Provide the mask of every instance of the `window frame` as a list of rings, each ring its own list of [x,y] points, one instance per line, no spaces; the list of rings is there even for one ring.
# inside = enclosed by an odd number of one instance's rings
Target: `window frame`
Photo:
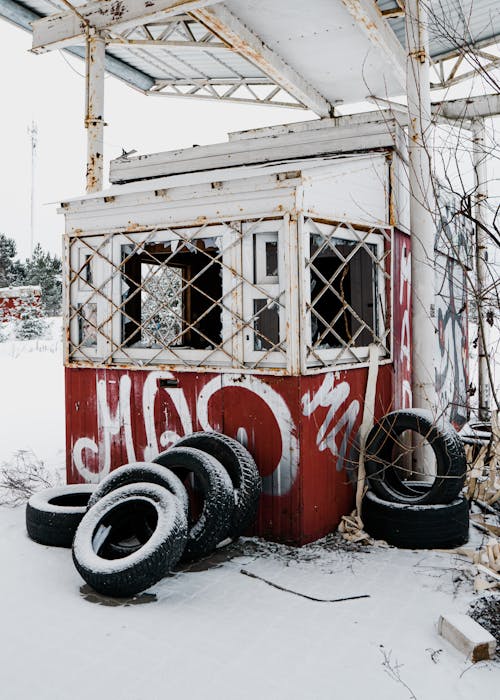
[[[257,220],[250,219],[164,227],[139,231],[113,231],[106,234],[81,234],[67,237],[67,256],[70,272],[66,299],[69,330],[66,356],[67,364],[86,362],[97,364],[141,367],[172,366],[179,370],[185,369],[243,371],[263,369],[281,371],[289,366],[289,353],[285,345],[285,351],[251,350],[245,336],[249,314],[248,304],[261,297],[258,293],[252,295],[247,284],[248,265],[254,266],[253,253],[247,261],[248,246],[254,233],[264,235],[259,247],[266,246],[265,231],[278,238],[278,275],[281,285],[273,285],[284,306],[280,311],[280,342],[285,343],[286,320],[290,302],[285,285],[285,255],[283,249],[287,238],[284,233],[289,217],[263,217]],[[221,308],[221,346],[212,350],[183,347],[155,348],[126,346],[122,338],[123,298],[122,246],[137,245],[134,253],[149,244],[177,241],[184,244],[189,240],[221,237],[222,303],[226,310]],[[97,346],[80,346],[77,304],[97,303]],[[84,264],[89,256],[92,261],[92,284],[87,283]],[[266,283],[253,287],[267,290],[270,285]]]
[[[286,367],[288,363],[286,320],[290,310],[290,301],[286,292],[285,237],[284,232],[287,227],[285,219],[277,219],[258,222],[242,222],[242,284],[244,330],[243,347],[243,360],[246,366],[256,364],[260,367]],[[273,350],[254,350],[254,334],[248,324],[248,319],[252,319],[256,315],[254,311],[254,300],[271,297],[283,300],[283,304],[279,306],[279,345],[285,345],[285,351]],[[260,276],[259,271],[261,266],[265,269],[265,243],[273,241],[276,236],[277,248],[278,275],[270,277],[265,274]],[[254,247],[254,235],[259,237],[255,242]]]
[[[324,229],[333,229],[330,235],[322,234],[342,241],[359,242],[359,238],[348,227],[363,232],[363,243],[376,245],[377,260],[383,260],[383,267],[387,268],[387,251],[389,247],[389,262],[391,258],[393,231],[391,226],[361,224],[348,221],[330,221],[303,215],[299,229],[299,242],[300,258],[299,267],[301,287],[300,316],[301,350],[301,371],[308,373],[336,368],[359,367],[367,362],[369,354],[369,345],[344,348],[340,347],[330,348],[313,348],[311,316],[311,297],[310,236]],[[390,293],[384,271],[379,263],[373,279],[378,293],[373,295],[376,302],[377,336],[385,340],[385,345],[379,345],[379,358],[383,361],[391,361],[391,345],[392,325],[390,311]],[[387,231],[389,240],[385,239],[382,231]],[[378,230],[369,232],[366,231],[373,228]]]

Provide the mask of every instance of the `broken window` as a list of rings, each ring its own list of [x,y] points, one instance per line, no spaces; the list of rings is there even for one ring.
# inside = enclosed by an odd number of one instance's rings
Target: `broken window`
[[[283,289],[282,256],[279,240],[283,220],[234,222],[143,232],[123,232],[96,237],[89,236],[70,238],[70,360],[97,359],[108,364],[115,362],[143,365],[157,363],[196,366],[230,366],[236,368],[283,365],[286,361],[285,330],[285,294]]]
[[[175,240],[146,244],[136,251],[131,244],[122,246],[122,344],[126,347],[184,347],[194,349],[213,348],[220,345],[222,328],[220,300],[222,296],[221,250],[216,238],[201,238],[189,243]]]
[[[78,313],[78,332],[79,344],[84,347],[89,348],[95,347],[97,344],[97,303],[79,304]]]
[[[388,351],[387,345],[388,331],[385,316],[385,284],[388,274],[386,269],[390,246],[390,236],[386,230],[358,228],[348,224],[329,225],[308,219],[306,223],[307,248],[309,255],[306,264],[306,284],[308,299],[306,303],[308,323],[308,363],[315,365],[349,361],[359,361],[366,358],[368,344],[375,343],[380,346],[383,353]]]

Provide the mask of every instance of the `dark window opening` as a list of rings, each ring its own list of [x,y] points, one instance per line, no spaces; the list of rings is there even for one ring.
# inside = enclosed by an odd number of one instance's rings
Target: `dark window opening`
[[[277,241],[267,241],[265,245],[266,255],[266,276],[271,277],[278,277],[278,245]]]
[[[191,243],[177,242],[147,244],[135,253],[132,245],[122,246],[122,341],[125,346],[160,347],[185,347],[193,349],[204,349],[219,346],[222,342],[222,277],[221,254],[215,239],[198,239]]]
[[[374,334],[378,336],[378,326],[376,306],[377,292],[377,284],[376,245],[365,243],[354,252],[358,242],[339,239],[332,239],[328,242],[321,236],[314,234],[310,236],[311,248],[310,278],[311,290],[311,328],[313,345],[319,348],[337,348],[349,344],[354,347],[368,346],[374,339]]]
[[[279,343],[279,308],[277,303],[269,303],[269,299],[254,299],[254,305],[253,312],[255,317],[254,322],[254,350],[259,351],[271,349]]]

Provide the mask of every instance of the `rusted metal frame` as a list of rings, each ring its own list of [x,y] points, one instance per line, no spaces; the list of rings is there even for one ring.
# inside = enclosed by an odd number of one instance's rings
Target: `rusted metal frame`
[[[357,338],[361,334],[365,328],[371,332],[372,336],[378,340],[380,345],[385,348],[385,347],[380,341],[374,333],[372,329],[367,326],[364,322],[361,322],[360,326],[347,342],[343,339],[331,328],[327,328],[324,334],[330,332],[338,339],[341,344],[332,359],[328,361],[328,364],[337,365],[346,351],[352,355],[359,364],[362,360],[352,349]],[[322,321],[325,325],[329,325],[320,314],[315,313],[316,317]],[[317,350],[321,350],[316,342],[314,346]],[[329,350],[336,351],[338,348],[329,348]],[[336,295],[341,300],[342,302],[340,295]],[[350,309],[349,305],[345,306]]]
[[[482,72],[486,73],[500,67],[500,57],[495,60],[485,65],[473,69],[452,79],[448,78],[444,84],[440,85],[431,84],[431,88],[436,89],[446,88],[461,83],[470,79],[477,75],[481,75]]]
[[[404,15],[404,10],[400,8],[395,8],[393,9],[385,10],[381,11],[381,13],[384,18],[385,19],[389,19],[399,17]]]
[[[190,12],[192,16],[222,40],[232,46],[233,50],[254,64],[300,103],[315,112],[321,117],[331,116],[335,108],[328,100],[309,84],[279,56],[267,46],[221,3],[214,6],[197,9]]]
[[[287,316],[285,320],[285,339],[287,351],[287,370],[292,375],[298,375],[300,371],[300,351],[301,339],[300,316],[300,279],[298,237],[298,226],[297,217],[287,213],[284,218],[283,225],[284,268],[287,273],[285,280],[285,305]]]
[[[374,339],[378,341],[380,345],[384,346],[384,344],[371,327],[363,320],[359,316],[355,311],[350,304],[346,302],[344,297],[337,292],[334,288],[330,288],[330,290],[342,304],[342,308],[331,323],[331,324],[324,320],[322,316],[313,308],[313,302],[308,303],[311,313],[312,313],[325,324],[326,328],[318,339],[313,345],[317,347],[324,339],[329,332],[333,333],[344,346],[348,346],[350,344],[344,340],[334,331],[333,326],[346,311],[350,314],[360,323],[360,332],[365,328],[370,332]],[[326,279],[318,270],[314,270],[321,280],[326,284]],[[357,331],[354,337],[355,337],[359,334]]]
[[[80,240],[92,251],[92,259],[96,254],[104,258],[113,269],[113,274],[102,283],[98,289],[92,285],[93,290],[91,296],[87,298],[86,302],[89,303],[92,298],[94,298],[97,292],[102,297],[101,288],[109,283],[112,278],[121,270],[121,274],[124,274],[122,268],[129,258],[141,251],[150,256],[155,264],[160,262],[157,258],[148,251],[144,249],[144,247],[153,234],[157,233],[159,229],[155,228],[150,234],[147,239],[138,242],[132,238],[133,234],[127,235],[127,233],[122,234],[122,237],[132,245],[133,250],[124,260],[119,263],[116,263],[102,255],[88,244],[86,240],[80,239],[74,239],[75,241]],[[117,310],[126,316],[129,316],[123,312],[122,304],[116,304],[113,300],[109,300],[114,309],[104,323],[107,324],[116,313]],[[207,225],[200,227],[196,227],[192,236],[189,238],[180,239],[187,243],[193,242]],[[266,308],[271,304],[278,303],[281,307],[282,305],[279,299],[282,293],[277,297],[271,297],[271,299],[267,293],[263,295],[269,299]],[[111,233],[99,243],[99,249],[107,244],[111,237]],[[275,345],[265,353],[260,360],[260,362],[264,361],[268,354],[281,344],[281,343]],[[211,308],[215,306],[224,306],[222,303],[223,298],[229,294],[226,293],[221,300],[215,301]],[[96,331],[102,335],[102,323],[97,326],[91,324],[96,330]],[[81,266],[74,277],[75,281],[82,276],[78,273],[80,273],[84,266]],[[207,358],[216,351],[224,349],[220,346],[217,346],[214,350],[209,352]],[[180,237],[179,233],[173,229],[168,229],[172,234]],[[174,352],[172,353],[180,360],[185,362],[185,358],[182,358]],[[88,357],[82,347],[79,347],[80,352]],[[117,346],[118,351],[120,349],[127,354],[123,347],[124,346]],[[251,323],[257,315],[255,315],[246,323]],[[209,256],[210,264],[213,264],[213,258]],[[271,341],[263,335],[262,336],[267,342]],[[164,345],[164,347],[172,351],[172,349]],[[234,357],[230,356],[231,361],[235,359]],[[156,356],[162,352],[161,348]],[[106,340],[111,340],[106,335]],[[259,293],[263,293],[259,287]],[[211,340],[206,338],[207,341],[211,342]],[[227,252],[225,247],[223,252]],[[135,322],[135,319],[129,319]],[[202,253],[206,251],[200,250]]]
[[[313,346],[317,347],[321,343],[330,331],[345,345],[345,341],[333,330],[333,327],[347,309],[360,324],[366,328],[385,350],[389,350],[384,342],[388,332],[384,317],[384,334],[380,336],[368,325],[366,321],[360,319],[354,310],[333,287],[329,290],[334,293],[337,298],[342,302],[343,307],[339,311],[331,322],[327,323],[313,306],[317,302],[317,298],[306,303],[308,310],[323,322],[327,327]],[[327,279],[317,270],[315,271],[325,284]],[[383,303],[382,310],[385,305]]]
[[[186,9],[200,8],[213,3],[214,0],[147,0],[146,5],[136,0],[121,0],[113,3],[100,0],[95,0],[78,7],[78,14],[73,10],[48,16],[33,22],[33,51],[38,52],[63,48],[69,45],[80,44],[85,35],[85,24],[93,28],[98,32],[113,28],[126,29],[131,26],[137,26],[150,23],[154,21],[185,14]]]
[[[171,352],[183,362],[182,356],[180,356],[171,348],[176,347],[172,344],[178,339],[182,337],[185,333],[191,329],[194,329],[195,324],[191,324],[184,328],[181,333],[174,337],[172,341],[168,345],[163,343],[162,342],[163,348],[159,349],[158,353],[149,361],[149,363],[153,362],[156,357],[161,354],[165,350]],[[173,235],[174,233],[184,241],[184,243],[190,243],[197,238],[199,233],[205,229],[208,225],[207,223],[201,227],[195,229],[193,235],[188,239],[182,239],[178,232],[173,229],[168,229]],[[200,317],[198,317],[197,321],[210,311],[215,307],[219,306],[223,309],[229,311],[222,302],[222,301],[227,294],[224,294],[220,301],[215,301],[210,297],[206,296],[213,302],[212,306]],[[222,346],[224,342],[224,340],[221,344],[216,346],[214,350],[209,352],[208,356],[219,350],[227,354],[232,362],[234,358],[228,353],[225,350]],[[211,344],[213,344],[211,339],[210,339],[198,330],[195,331]],[[136,320],[129,317],[138,327],[134,332],[138,332],[142,327],[143,329],[143,324],[137,324]],[[129,301],[133,295],[140,292],[142,288],[142,285],[134,291],[134,293],[125,301]],[[182,287],[182,291],[188,288],[193,286],[191,281]],[[121,308],[123,304],[120,304],[119,310],[123,315],[128,316]],[[147,251],[142,251],[148,254],[157,262],[159,261],[151,254]],[[126,352],[122,349],[126,347],[124,343],[117,349]],[[175,314],[181,322],[185,319],[177,314]],[[209,264],[213,264],[214,259],[207,256],[210,260]],[[169,257],[165,263],[175,255],[173,252]],[[204,294],[203,290],[199,289],[195,287],[200,293]],[[204,362],[207,356],[205,356],[200,362],[200,364]],[[131,241],[132,245],[137,245],[135,242]],[[224,251],[222,251],[219,257],[222,257]],[[146,323],[151,319],[146,319],[145,323]],[[200,250],[201,253],[206,252]],[[218,263],[222,265],[221,261]],[[129,236],[124,236],[127,238]],[[134,256],[136,253],[134,251]]]
[[[105,256],[100,253],[101,248],[108,243],[112,243],[114,234],[107,234],[98,249],[92,248],[89,243],[85,240],[86,236],[74,240],[79,241],[85,245],[100,258],[111,267],[112,271],[111,276],[104,280],[101,285],[97,288],[92,285],[90,285],[94,290],[92,294],[86,302],[91,304],[91,299],[93,299],[96,293],[101,297],[104,297],[111,306],[111,313],[103,322],[99,327],[99,333],[110,343],[111,347],[115,346],[113,332],[108,337],[102,329],[102,326],[112,322],[113,317],[116,312],[113,308],[115,305],[112,297],[106,296],[102,293],[102,289],[111,282],[116,273],[117,267],[113,260],[112,251],[111,254],[111,259]],[[120,264],[124,264],[132,256],[129,256]],[[106,358],[112,357],[113,351]],[[155,233],[152,230],[151,234]],[[99,303],[97,298],[96,303]]]
[[[133,364],[137,364],[133,357],[127,351],[126,340],[119,343],[115,341],[116,335],[115,326],[117,322],[120,323],[122,316],[136,324],[136,320],[126,313],[123,307],[130,297],[123,301],[117,304],[113,297],[109,299],[112,309],[109,319],[112,325],[113,349],[107,360],[113,360],[116,352],[123,352]],[[134,249],[120,264],[113,263],[113,278],[118,273],[127,277],[121,267],[137,253],[137,242],[133,241]],[[170,352],[182,362],[182,358],[173,351]],[[151,236],[159,230],[156,229],[150,232]],[[145,242],[141,240],[140,245],[142,246]],[[136,289],[133,293],[134,294],[140,290]],[[120,235],[127,240],[127,236]],[[119,296],[121,297],[121,292]],[[112,256],[113,259],[113,251]]]
[[[341,0],[342,4],[353,18],[357,26],[368,38],[373,45],[383,52],[386,62],[392,64],[401,86],[405,85],[406,76],[405,69],[405,55],[402,46],[375,2],[371,0]]]
[[[71,287],[68,272],[63,277],[63,290],[63,299],[62,318],[65,337],[64,335],[63,360],[65,366],[69,364],[70,360],[70,335],[69,312],[71,297]],[[63,270],[70,271],[72,238],[66,232],[63,236]]]
[[[404,0],[395,0],[396,6],[395,8],[384,10],[381,11],[382,16],[387,19],[401,16],[405,14],[405,4]]]
[[[194,287],[198,291],[205,296],[212,302],[212,306],[200,317],[197,320],[203,317],[207,313],[212,310],[214,306],[220,306],[224,308],[223,304],[214,300],[202,290],[192,284],[193,280],[191,280],[181,288],[181,292],[183,292],[190,288]],[[120,306],[120,312],[127,316],[122,308],[123,304],[130,301],[133,297],[141,292],[147,280],[139,285],[122,271],[120,275],[127,277],[137,287],[134,291]],[[156,310],[153,315],[149,317],[142,323],[137,323],[136,319],[129,318],[134,322],[137,327],[134,334],[144,329],[144,324],[147,324],[153,317],[156,313]],[[170,342],[172,343],[181,338],[188,331],[193,328],[194,324],[191,324],[184,329]],[[151,257],[155,264],[159,264],[162,268],[162,262],[155,258],[156,257],[144,249],[142,252]],[[205,228],[205,225],[200,229],[196,230],[193,236],[189,240],[184,239],[184,243],[192,244],[190,242],[197,237],[197,233]],[[195,279],[207,269],[216,259],[207,256],[210,260],[209,264],[193,278]],[[163,262],[163,266],[168,264],[168,261],[174,257],[176,253],[173,253]],[[173,312],[182,322],[184,320],[182,316]],[[197,331],[195,332],[199,333],[206,340],[211,340]],[[137,248],[132,255],[136,255],[138,251]],[[164,345],[164,349],[168,349],[169,345]],[[142,242],[138,249],[142,249],[143,244]],[[131,241],[131,245],[137,245],[136,243]],[[198,250],[201,253],[206,251]],[[157,300],[158,300],[153,294],[152,296]],[[169,230],[173,233],[172,229]],[[176,234],[180,237],[178,233]]]
[[[298,311],[298,337],[300,341],[298,349],[298,368],[299,372],[304,373],[307,366],[307,348],[309,336],[309,329],[307,323],[306,301],[310,293],[310,285],[305,272],[305,259],[306,261],[304,215],[301,210],[301,205],[303,201],[303,183],[301,182],[296,189],[296,209],[298,213],[296,220],[296,231],[297,239],[296,243],[297,253],[297,278],[298,282],[297,286],[298,302],[297,313]]]
[[[329,249],[334,251],[336,255],[340,258],[342,265],[332,276],[328,282],[329,287],[342,272],[342,269],[346,266],[358,251],[362,249],[366,251],[372,260],[376,267],[380,268],[383,273],[384,277],[388,278],[388,274],[382,267],[389,252],[385,252],[380,258],[373,255],[367,244],[365,239],[369,236],[375,233],[375,231],[366,232],[363,239],[358,237],[358,242],[351,251],[345,258],[340,252],[335,244],[321,232],[316,228],[320,236],[323,237]],[[306,264],[313,268],[317,271],[314,265],[314,261],[317,257],[316,253],[310,260],[306,260]],[[326,286],[319,295],[314,300],[315,304],[327,290]],[[339,226],[328,235],[332,236],[339,231]],[[355,233],[357,230],[346,224],[347,229]],[[318,253],[325,249],[324,245],[316,252]]]
[[[178,96],[238,103],[258,104],[276,106],[284,106],[290,108],[304,109],[304,106],[296,101],[278,100],[274,99],[281,91],[285,92],[282,87],[278,85],[265,75],[260,78],[243,78],[245,77],[206,79],[188,78],[165,80],[158,80],[154,86],[147,93],[167,97]],[[263,87],[269,87],[269,92],[264,96],[259,96],[252,89],[252,85]],[[241,89],[246,91],[253,97],[239,96],[234,96],[234,93]],[[214,87],[227,85],[228,89],[221,93],[217,92]],[[182,91],[179,87],[192,87],[189,92]],[[210,95],[198,94],[203,90],[210,92]],[[174,92],[164,92],[164,90],[171,90]]]
[[[155,90],[147,91],[147,94],[167,98],[176,98],[180,97],[187,98],[193,98],[199,100],[208,100],[220,102],[225,102],[237,104],[247,104],[277,107],[285,107],[289,109],[296,109],[305,110],[304,106],[298,103],[281,100],[274,100],[272,96],[277,93],[273,91],[271,97],[253,99],[248,97],[232,97],[220,96],[216,91],[210,90],[210,95],[199,94],[201,90],[207,90],[210,88],[203,86],[196,87],[196,90],[189,93],[184,92],[175,86],[171,86],[172,92],[166,92]],[[237,86],[244,87],[248,89],[246,86]]]
[[[244,335],[248,333],[248,337],[243,341],[243,348],[245,365],[249,367],[259,367],[268,360],[287,364],[287,354],[283,342],[287,339],[284,331],[286,322],[286,292],[283,283],[285,273],[283,268],[284,242],[283,238],[284,217],[279,217],[275,220],[279,224],[273,231],[261,230],[265,220],[258,220],[254,222],[246,222],[247,228],[243,223],[242,232],[242,263],[243,289],[242,296],[244,321],[243,325]],[[278,248],[278,281],[268,282],[263,281],[256,283],[252,282],[257,260],[253,243],[254,237],[271,233],[277,236]],[[279,330],[278,342],[274,342],[253,325],[263,311],[275,305],[278,307]],[[264,349],[255,349],[255,338],[260,338],[271,346]],[[264,300],[264,307],[258,311],[254,312],[254,301],[257,297]],[[277,352],[279,360],[275,358]],[[285,301],[281,302],[282,295]]]
[[[99,252],[110,240],[112,233],[104,236],[98,248],[92,248],[88,242],[84,239],[87,237],[70,237],[71,245],[74,245],[78,243],[85,245],[90,250],[92,254],[90,257],[91,260],[96,255],[107,263],[112,264],[110,260]],[[80,279],[84,281],[86,285],[93,290],[87,301],[90,302],[94,298],[95,294],[102,296],[101,289],[109,282],[111,278],[107,279],[98,287],[97,287],[83,279],[80,274],[86,265],[82,265],[73,276],[69,278],[70,289],[74,283]],[[67,269],[73,271],[70,263]]]
[[[348,222],[340,223],[337,222],[335,226],[328,235],[329,237],[337,233],[339,229],[343,228],[351,231],[358,243],[353,251],[344,259],[340,252],[336,251],[340,258],[344,261],[340,269],[333,276],[335,279],[341,271],[357,251],[363,248],[368,252],[374,263],[379,275],[382,273],[382,279],[388,279],[388,274],[385,269],[385,261],[388,255],[390,255],[390,249],[386,251],[384,246],[382,257],[375,257],[365,243],[365,239],[372,234],[382,235],[382,239],[390,242],[391,238],[384,227],[372,227],[367,230],[364,238],[360,239],[358,229]],[[311,261],[306,259],[306,267],[313,267],[324,283],[323,294],[329,288],[349,310],[360,324],[359,332],[363,331],[363,326],[368,329],[372,336],[378,340],[379,344],[387,352],[389,352],[386,341],[390,329],[387,328],[386,318],[384,314],[386,304],[382,303],[381,314],[382,325],[384,329],[384,333],[381,337],[358,316],[352,307],[343,300],[330,285],[329,281],[315,268]],[[316,347],[324,338],[331,331],[342,344],[345,348],[346,342],[334,331],[332,326],[336,323],[346,309],[341,309],[330,324],[312,307],[313,301],[306,301],[306,310],[309,314],[313,313],[326,327],[322,334],[313,346]],[[308,218],[307,223],[312,225],[325,242],[329,242],[325,235],[318,227],[314,219]],[[313,355],[324,364],[327,363],[313,352]],[[338,353],[334,361],[337,361],[341,353]],[[324,245],[319,248],[319,252],[324,249]],[[315,302],[320,298],[321,294],[314,300]],[[359,333],[356,333],[354,337],[355,339]],[[309,345],[310,351],[314,350]],[[347,346],[349,350],[350,343]]]
[[[354,357],[356,361],[360,361],[357,355],[350,350],[354,342],[358,336],[364,329],[362,326],[358,329],[348,342],[347,342],[336,333],[333,329],[328,326],[328,322],[319,314],[316,311],[314,316],[327,326],[325,333],[323,334],[330,332],[336,337],[340,344],[337,353],[337,348],[329,348],[329,350],[335,352],[334,356],[324,361],[326,366],[326,364],[333,365],[337,364],[339,360],[346,350]],[[318,345],[319,340],[311,346],[320,352],[322,349]]]
[[[110,283],[112,277],[107,277],[98,288],[92,284],[87,282],[85,283],[92,291],[86,300],[85,304],[95,303],[99,309],[99,302],[104,298],[107,302],[112,303],[109,297],[102,293],[101,289]],[[110,321],[111,316],[107,316],[96,328],[97,333],[108,343],[112,345],[113,341],[112,336],[107,334],[104,328]],[[75,348],[73,352],[80,352],[86,354],[82,349],[82,343],[71,343]],[[68,324],[72,321],[77,319],[79,315],[79,309],[76,309],[76,313],[69,316]],[[74,239],[75,243],[79,242],[88,245],[83,238]],[[105,237],[101,245],[109,244],[109,237]],[[75,308],[71,302],[68,306],[70,312]],[[79,278],[75,277],[70,286]],[[95,249],[90,248],[93,253]]]
[[[153,40],[153,36],[148,28],[148,26],[146,25],[142,25],[142,30],[144,33],[144,34],[148,40]]]
[[[157,46],[168,49],[179,48],[194,48],[202,50],[204,52],[211,52],[230,51],[226,45],[222,43],[199,42],[175,40],[164,40],[151,38],[143,39],[127,39],[119,35],[115,38],[107,39],[107,45],[134,46]]]
[[[498,37],[493,42],[490,38],[482,42],[475,42],[473,47],[461,47],[452,52],[447,53],[432,60],[432,65],[435,70],[439,72],[440,83],[435,83],[431,82],[431,89],[443,89],[460,83],[469,80],[476,75],[496,69],[500,64],[500,57],[481,49],[492,47],[498,48],[500,39]],[[464,60],[471,64],[471,55],[477,57],[478,61],[480,57],[487,61],[487,65],[478,65],[470,70],[458,76],[456,74]],[[446,64],[453,59],[456,59],[449,71],[447,78],[445,75]]]

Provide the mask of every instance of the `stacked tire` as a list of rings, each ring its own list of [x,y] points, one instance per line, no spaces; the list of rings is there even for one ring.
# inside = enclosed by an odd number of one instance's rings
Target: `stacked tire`
[[[363,499],[362,518],[366,532],[376,539],[384,540],[393,546],[411,549],[450,549],[461,545],[468,541],[469,519],[468,501],[462,493],[466,475],[466,459],[462,440],[448,421],[443,418],[437,420],[430,411],[416,409],[391,412],[384,416],[373,428],[367,437],[365,453],[365,468],[370,488]],[[432,479],[416,476],[411,468],[405,468],[401,460],[408,431],[423,438],[435,456],[435,473]]]
[[[182,559],[187,561],[210,554],[223,542],[238,538],[255,519],[261,490],[261,482],[257,467],[250,453],[237,441],[222,434],[203,432],[187,436],[152,462],[138,462],[125,465],[112,472],[97,486],[71,486],[47,490],[31,498],[26,508],[26,523],[29,537],[42,544],[72,548],[74,564],[84,580],[101,594],[118,597],[129,597],[146,589],[164,577]]]

